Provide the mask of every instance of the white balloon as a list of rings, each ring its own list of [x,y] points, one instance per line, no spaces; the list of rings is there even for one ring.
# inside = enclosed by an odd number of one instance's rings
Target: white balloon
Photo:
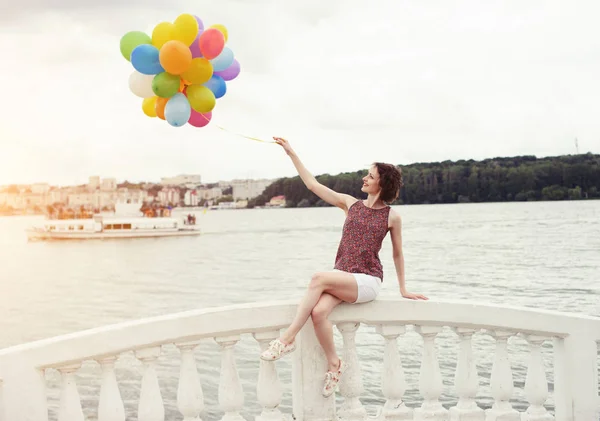
[[[155,96],[155,94],[152,89],[152,82],[155,75],[145,75],[135,71],[129,76],[129,87],[132,93],[139,97],[144,98]]]

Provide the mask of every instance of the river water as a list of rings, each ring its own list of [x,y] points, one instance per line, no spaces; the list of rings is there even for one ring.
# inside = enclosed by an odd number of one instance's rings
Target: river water
[[[300,298],[313,272],[332,268],[345,213],[335,208],[300,209],[213,211],[197,215],[204,234],[197,237],[92,241],[27,243],[24,229],[42,218],[38,217],[0,217],[0,348],[97,326],[194,309],[267,300]],[[514,203],[404,206],[395,208],[401,213],[408,290],[425,294],[432,299],[455,299],[533,307],[600,316],[600,201]],[[356,339],[365,388],[362,401],[372,416],[383,403],[380,380],[384,341],[369,326],[360,328]],[[206,402],[205,420],[221,418],[217,398],[220,359],[217,344],[210,340],[198,347],[196,354]],[[235,349],[245,394],[245,418],[261,413],[255,391],[258,368],[258,344],[246,334]],[[418,378],[422,341],[416,333],[410,331],[399,340],[408,386],[406,401],[409,406],[419,405]],[[117,375],[129,420],[135,420],[142,369],[139,362],[126,353],[117,363]],[[168,419],[179,419],[176,402],[179,359],[177,350],[166,347],[158,369]],[[447,406],[457,402],[453,383],[458,339],[446,329],[436,341],[444,383],[443,403]],[[483,408],[492,404],[489,384],[494,342],[486,335],[475,335],[474,343],[481,383],[478,401]],[[101,370],[96,363],[85,363],[77,377],[86,416],[95,420]],[[527,405],[522,389],[526,372],[526,347],[523,339],[515,337],[508,341],[515,383],[514,406],[522,411]],[[386,274],[382,296],[398,296],[388,236],[380,253]],[[283,411],[291,412],[290,362],[285,359],[277,363],[284,388]],[[59,378],[51,372],[48,376],[51,419],[56,419]],[[542,351],[552,391],[552,345],[546,342]],[[341,346],[341,335],[336,331],[336,343]],[[546,407],[553,409],[552,395]]]

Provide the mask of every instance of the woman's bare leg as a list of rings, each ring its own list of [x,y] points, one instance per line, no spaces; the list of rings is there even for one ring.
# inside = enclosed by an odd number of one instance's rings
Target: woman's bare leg
[[[291,324],[281,336],[280,339],[283,343],[288,344],[294,341],[295,337],[307,321],[309,316],[323,294],[327,293],[343,301],[352,303],[356,301],[358,294],[358,289],[356,281],[352,274],[344,272],[320,272],[313,275],[306,293],[299,304],[294,320]]]
[[[333,336],[333,328],[332,324],[327,318],[335,307],[342,302],[342,300],[328,293],[321,294],[321,296],[317,304],[313,309],[311,313],[312,320],[314,325],[315,333],[326,355],[329,367],[329,371],[336,371],[339,367],[339,358],[336,351]]]

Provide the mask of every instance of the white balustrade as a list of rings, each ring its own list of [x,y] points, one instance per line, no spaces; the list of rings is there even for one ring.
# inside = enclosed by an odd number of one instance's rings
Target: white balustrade
[[[243,409],[244,395],[237,368],[233,351],[234,346],[240,339],[240,335],[233,335],[231,336],[215,338],[216,342],[220,345],[222,354],[218,396],[220,407],[225,413],[221,420],[224,421],[242,421],[245,419],[238,413]]]
[[[436,326],[417,326],[415,330],[423,337],[424,344],[423,349],[423,354],[419,379],[419,390],[423,398],[423,402],[420,408],[415,409],[415,421],[425,420],[432,421],[446,421],[448,418],[448,410],[444,408],[439,400],[443,390],[443,383],[435,346],[435,337],[442,331],[442,327]]]
[[[458,302],[420,302],[383,297],[366,306],[337,306],[329,317],[341,332],[344,343],[342,356],[349,366],[340,384],[340,394],[343,399],[338,417],[335,395],[325,399],[320,393],[328,364],[309,320],[296,338],[297,350],[292,355],[292,397],[293,415],[281,410],[283,390],[274,362],[259,362],[256,389],[259,406],[255,411],[256,421],[285,421],[292,415],[302,421],[330,421],[336,419],[366,420],[367,413],[360,399],[364,392],[356,346],[356,333],[360,322],[375,326],[385,342],[381,388],[385,403],[381,408],[379,421],[554,421],[594,421],[599,419],[597,342],[600,338],[600,318],[573,315],[533,309],[523,309]],[[182,354],[176,404],[185,421],[199,420],[206,408],[194,351],[201,340],[215,338],[221,349],[221,367],[217,398],[225,421],[242,421],[244,395],[234,357],[234,347],[242,334],[253,334],[262,349],[293,319],[297,302],[252,304],[198,310],[125,323],[44,340],[0,350],[0,421],[49,421],[45,371],[57,369],[61,375],[58,421],[85,421],[76,381],[76,373],[84,361],[97,360],[103,369],[98,404],[98,421],[125,421],[125,411],[115,370],[115,363],[120,353],[133,351],[143,365],[139,403],[137,421],[167,421],[156,366],[163,345],[175,344]],[[419,376],[419,391],[424,401],[414,410],[404,403],[407,386],[397,339],[405,333],[405,325],[414,325],[424,341]],[[448,411],[440,403],[443,386],[435,341],[443,326],[451,327],[460,338],[454,382],[458,403]],[[476,403],[479,380],[473,352],[472,336],[482,328],[495,338],[495,353],[491,375],[492,407],[483,413]],[[513,375],[507,349],[508,339],[518,333],[528,340],[529,356],[524,391],[529,407],[522,414],[513,407]],[[555,416],[544,407],[550,396],[541,352],[543,340],[553,339]]]
[[[275,362],[260,360],[259,370],[257,384],[257,398],[263,409],[260,415],[256,417],[256,421],[281,421],[285,419],[279,408],[282,398],[282,386],[277,373]],[[281,335],[278,329],[273,331],[253,333],[253,337],[258,341],[261,352],[267,349],[270,341],[276,339]]]
[[[405,393],[407,388],[404,371],[400,354],[398,348],[397,339],[400,335],[404,335],[406,331],[405,326],[389,325],[378,325],[376,329],[379,334],[385,339],[385,343],[382,376],[382,393],[386,400],[381,412],[381,419],[387,421],[401,421],[413,419],[413,412],[412,408],[407,407],[403,399]]]
[[[343,359],[348,364],[348,368],[342,377],[339,383],[339,390],[344,399],[339,416],[343,420],[361,421],[367,418],[366,410],[360,401],[360,397],[364,390],[361,371],[356,349],[355,335],[360,323],[352,322],[344,322],[336,325],[343,337]]]
[[[75,376],[76,371],[80,368],[80,364],[75,364],[58,368],[62,378],[60,397],[60,403],[58,417],[58,421],[84,421],[84,415],[82,410],[80,398],[77,387]]]
[[[491,387],[494,400],[492,408],[486,411],[486,421],[520,421],[520,414],[514,409],[509,401],[513,394],[513,381],[512,370],[507,349],[508,338],[512,337],[514,333],[503,331],[494,331],[489,333],[496,339],[496,348],[491,377]]]
[[[524,390],[527,399],[530,405],[521,421],[553,421],[554,417],[547,411],[544,405],[548,398],[548,382],[542,358],[541,350],[541,346],[547,338],[532,335],[526,336],[529,346],[529,360]]]
[[[102,378],[98,409],[98,421],[126,421],[125,411],[114,368],[117,356],[110,356],[98,360],[102,369]]]
[[[457,363],[455,374],[455,386],[457,394],[459,398],[457,405],[450,408],[450,421],[484,421],[485,415],[483,409],[478,406],[475,400],[479,386],[479,378],[475,360],[472,349],[472,337],[476,330],[467,328],[455,328],[454,331],[458,334],[460,341]]]
[[[181,363],[177,395],[177,405],[180,412],[184,417],[183,421],[199,420],[200,415],[204,409],[204,399],[202,387],[197,368],[194,352],[195,348],[199,345],[198,341],[178,343],[176,345],[181,354]]]
[[[144,365],[144,372],[141,383],[141,389],[138,407],[138,421],[165,421],[165,412],[163,400],[156,371],[156,362],[161,353],[161,347],[152,347],[136,351],[135,355]]]

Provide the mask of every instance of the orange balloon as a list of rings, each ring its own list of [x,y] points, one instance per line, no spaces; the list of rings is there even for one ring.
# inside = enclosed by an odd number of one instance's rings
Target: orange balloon
[[[174,75],[179,75],[184,72],[190,67],[192,60],[192,54],[189,48],[181,41],[172,40],[167,42],[160,48],[159,57],[160,64],[164,69],[167,72]]]
[[[164,111],[169,98],[167,98],[157,97],[155,109],[156,111],[156,115],[161,119],[165,120]]]

